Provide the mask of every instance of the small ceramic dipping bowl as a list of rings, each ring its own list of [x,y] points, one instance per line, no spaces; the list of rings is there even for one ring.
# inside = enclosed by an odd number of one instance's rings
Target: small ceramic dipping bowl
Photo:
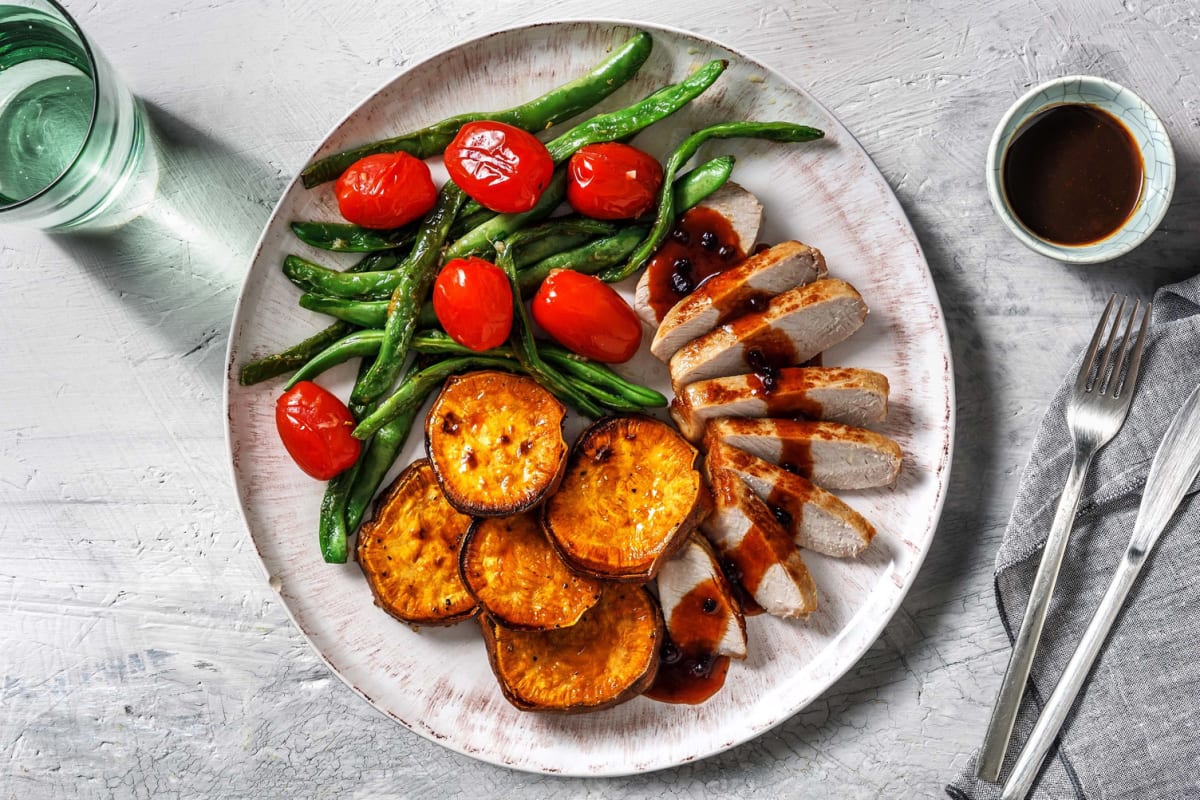
[[[1103,78],[1087,76],[1067,76],[1039,85],[1018,100],[1003,117],[992,138],[987,155],[987,187],[992,204],[1003,222],[1020,241],[1033,250],[1050,258],[1069,263],[1100,263],[1125,254],[1149,237],[1165,215],[1173,193],[1176,169],[1173,149],[1162,122],[1149,105],[1131,91]],[[1100,239],[1079,245],[1059,244],[1036,235],[1014,213],[1005,190],[1004,172],[1006,156],[1015,138],[1034,117],[1052,108],[1068,104],[1087,104],[1105,111],[1124,125],[1140,151],[1143,168],[1141,191],[1131,213],[1116,230]]]

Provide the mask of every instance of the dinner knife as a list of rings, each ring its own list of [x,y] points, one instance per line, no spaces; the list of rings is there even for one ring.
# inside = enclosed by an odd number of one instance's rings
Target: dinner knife
[[[1174,416],[1152,462],[1130,542],[1106,592],[1019,755],[1001,795],[1002,800],[1020,800],[1026,797],[1042,763],[1052,746],[1150,552],[1176,511],[1190,485],[1200,471],[1200,386],[1197,386]]]

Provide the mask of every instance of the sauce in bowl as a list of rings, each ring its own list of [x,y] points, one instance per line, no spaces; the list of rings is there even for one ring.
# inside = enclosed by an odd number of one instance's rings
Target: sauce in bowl
[[[1032,117],[1011,139],[1002,168],[1004,193],[1014,216],[1035,236],[1055,244],[1073,246],[1092,244],[1117,232],[1137,208],[1143,184],[1143,161],[1138,145],[1124,124],[1107,112],[1085,103],[1057,105]]]

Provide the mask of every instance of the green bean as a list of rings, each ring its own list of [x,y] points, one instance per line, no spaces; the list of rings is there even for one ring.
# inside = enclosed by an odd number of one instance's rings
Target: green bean
[[[689,209],[701,202],[727,182],[732,172],[735,162],[735,157],[727,155],[712,159],[688,172],[675,181],[673,188],[673,204],[675,209],[680,211]]]
[[[441,153],[457,133],[460,127],[468,122],[487,119],[505,122],[532,132],[542,130],[576,115],[602,100],[630,79],[649,56],[653,44],[650,35],[640,31],[588,73],[524,104],[502,111],[461,114],[405,135],[365,145],[321,159],[306,168],[300,175],[306,188],[334,179],[358,159],[377,153],[405,151],[421,159]]]
[[[420,406],[424,399],[423,394],[412,408],[400,414],[382,427],[369,441],[365,442],[356,466],[356,471],[342,502],[346,529],[349,535],[357,532],[366,509],[400,452],[416,419]],[[415,363],[409,368],[406,381],[419,371]],[[359,420],[367,414],[354,417]]]
[[[366,272],[392,269],[402,261],[403,257],[398,250],[372,252],[364,256],[345,272]]]
[[[513,296],[514,315],[510,340],[515,354],[523,369],[532,377],[545,387],[586,415],[593,417],[603,416],[604,411],[589,396],[568,382],[555,369],[544,362],[539,355],[532,334],[532,326],[522,297],[513,259],[513,251],[536,231],[523,231],[515,234],[506,241],[507,247],[498,255],[496,263],[508,277]]]
[[[348,556],[348,531],[345,514],[345,499],[354,482],[360,462],[356,461],[353,465],[337,475],[328,482],[320,506],[318,524],[318,544],[325,563],[346,563]]]
[[[332,316],[353,326],[382,329],[386,324],[389,301],[362,301],[339,298],[313,293],[304,293],[299,299],[299,305],[303,308]],[[310,353],[305,360],[312,358],[315,353]],[[326,341],[325,346],[332,342]],[[302,360],[297,366],[302,365]],[[343,335],[349,331],[343,331]]]
[[[619,228],[616,223],[576,216],[554,218],[542,223],[538,227],[548,228],[546,235],[540,235],[523,245],[514,255],[515,266],[519,269],[542,260],[550,256],[576,247],[590,240],[615,234]]]
[[[407,439],[425,397],[421,397],[408,411],[403,412],[381,427],[366,445],[366,451],[360,458],[360,464],[347,497],[345,509],[346,527],[349,532],[356,532],[360,525],[366,509],[395,461]]]
[[[441,325],[440,321],[437,317],[431,302],[427,301],[422,307],[418,315],[417,324],[418,328],[432,328]]]
[[[377,398],[389,390],[398,377],[405,361],[419,311],[436,275],[440,252],[452,222],[465,200],[465,194],[452,182],[448,182],[442,187],[435,207],[422,222],[418,237],[411,254],[397,270],[401,277],[393,292],[385,327],[385,338],[375,362],[356,384],[350,396],[356,402],[366,402]]]
[[[383,332],[379,330],[361,330],[349,334],[330,345],[300,368],[285,385],[285,390],[292,388],[298,382],[311,379],[328,369],[355,357],[374,356],[378,351],[383,339]]]
[[[455,341],[444,331],[436,329],[419,331],[414,337],[413,344],[414,351],[424,356],[445,357],[455,357],[481,355],[491,357],[514,359],[514,354],[508,346],[504,345],[484,351],[474,351]]]
[[[549,269],[572,266],[562,259],[543,258],[546,251],[570,246],[593,232],[613,231],[613,224],[600,221],[572,218],[544,223],[555,229],[543,238],[523,246],[514,256],[518,268],[533,265],[520,273],[520,285],[524,293],[535,291]],[[320,312],[365,328],[382,328],[386,322],[389,300],[358,300],[327,295],[319,292],[307,292],[300,297],[299,304],[306,309]],[[624,230],[594,242],[596,252],[586,246],[564,251],[581,271],[594,271],[611,264],[620,263],[642,239],[645,229]],[[332,276],[347,276],[305,261],[305,269],[321,276],[317,281],[327,288],[336,288]],[[435,327],[439,324],[431,303],[426,300],[417,317],[417,328]],[[303,262],[297,258],[293,263]]]
[[[498,215],[498,213],[481,207],[475,210],[469,210],[464,206],[451,228],[449,236],[452,240],[456,240],[470,231]],[[468,202],[478,205],[475,200]]]
[[[243,385],[251,385],[291,371],[300,367],[331,344],[354,330],[353,318],[337,322],[285,351],[258,359],[245,366],[240,373],[239,382]],[[349,273],[366,271],[375,268],[385,268],[390,265],[389,258],[394,261],[397,257],[392,253],[377,253],[368,255],[347,269]]]
[[[552,269],[571,269],[588,274],[594,274],[606,268],[622,264],[644,239],[647,229],[639,226],[621,229],[615,234],[540,260],[518,272],[518,282],[523,296],[529,296],[536,291],[546,276]],[[389,301],[353,300],[309,292],[301,296],[299,302],[303,308],[324,313],[365,328],[380,328],[385,325]],[[417,328],[429,328],[439,324],[431,303],[426,301],[422,306],[417,318]],[[524,253],[518,252],[515,259],[519,265],[524,261]]]
[[[554,269],[569,269],[587,274],[594,274],[624,262],[643,240],[648,229],[641,226],[631,226],[618,231],[612,235],[576,248],[551,255],[520,271],[518,277],[522,292],[526,296],[536,291],[547,275]],[[673,188],[676,208],[687,209],[700,202],[727,182],[735,161],[732,156],[723,156],[709,161],[676,180]],[[528,252],[528,248],[518,254],[518,267]]]
[[[561,367],[564,377],[575,383],[589,383],[599,390],[608,390],[608,397],[616,396],[618,401],[611,406],[624,408],[629,404],[634,404],[638,409],[650,407],[661,407],[667,404],[666,398],[656,391],[626,380],[602,363],[593,361],[551,342],[537,341],[536,348],[546,361]],[[473,355],[472,351],[450,338],[448,334],[440,330],[423,330],[414,335],[413,346],[414,351],[423,355],[452,356]],[[512,347],[502,346],[478,354],[506,358],[516,358]]]
[[[336,252],[346,252],[367,253],[403,247],[411,244],[415,238],[417,226],[413,224],[387,230],[375,230],[348,223],[309,221],[291,222],[291,229],[302,241],[317,248]]]
[[[363,462],[364,452],[360,450],[359,456],[351,466],[331,479],[327,484],[320,507],[318,522],[318,538],[319,548],[326,563],[345,563],[348,556],[348,538],[351,531],[347,526],[346,509],[348,497]],[[372,409],[366,405],[350,403],[350,411],[356,422]],[[359,369],[359,376],[365,373],[367,362],[363,361]]]
[[[588,144],[624,139],[665,118],[681,108],[710,87],[727,67],[727,61],[715,60],[706,64],[680,83],[661,88],[641,101],[625,108],[590,118],[547,143],[546,147],[555,163],[564,161],[580,148]]]
[[[401,414],[418,407],[431,390],[451,375],[461,372],[478,369],[496,369],[514,372],[520,371],[521,366],[516,360],[474,355],[441,361],[423,369],[404,381],[393,394],[381,402],[375,410],[361,421],[352,433],[356,438],[367,439],[379,431],[384,425]]]
[[[283,351],[254,360],[243,366],[239,374],[239,384],[245,386],[252,385],[291,371],[300,367],[331,344],[352,331],[354,326],[346,321],[339,320],[323,330]]]
[[[500,214],[465,234],[450,245],[443,255],[443,262],[456,258],[485,255],[492,252],[495,242],[504,239],[530,222],[538,221],[548,216],[560,205],[566,194],[566,171],[564,167],[557,170],[536,204],[531,210],[519,213]]]
[[[295,255],[287,255],[282,270],[285,276],[301,289],[342,297],[388,297],[399,282],[402,274],[400,264],[388,270],[376,270],[358,273],[336,271]]]
[[[549,256],[518,272],[517,277],[522,294],[528,296],[535,292],[549,273],[556,269],[568,269],[587,274],[594,274],[606,268],[623,263],[626,259],[643,240],[648,229],[642,226],[632,226],[621,230],[612,235],[564,252]]]
[[[336,322],[325,329],[280,353],[261,358],[248,364],[240,371],[239,382],[243,385],[251,385],[297,369],[334,342],[353,331],[356,323],[351,319]],[[400,258],[393,252],[380,252],[367,255],[346,270],[347,274],[378,269],[386,269],[394,265]]]
[[[540,355],[549,363],[559,366],[563,371],[562,376],[574,389],[591,397],[610,409],[621,411],[633,411],[666,405],[666,399],[653,390],[627,381],[602,364],[592,361],[551,343],[542,342],[535,345]],[[311,377],[324,369],[353,357],[365,357],[378,351],[383,339],[382,331],[359,331],[339,341],[315,358],[293,377],[292,383]],[[480,357],[512,360],[517,358],[513,348],[504,345],[478,354],[456,342],[439,329],[415,333],[411,349],[422,355],[461,357]],[[366,416],[367,409],[355,409],[356,419]],[[392,420],[379,430],[377,436],[396,421]],[[337,509],[332,506],[325,510],[326,517]],[[566,392],[564,400],[571,401],[574,393]],[[357,525],[350,524],[349,528],[352,532]],[[346,487],[340,483],[338,487],[344,491]]]
[[[378,352],[384,339],[384,331],[364,329],[355,332],[332,344],[295,373],[285,388],[289,388],[295,383],[321,373],[325,370],[355,357],[373,356]],[[412,350],[420,355],[453,356],[474,355],[478,353],[456,342],[444,332],[436,329],[415,332],[412,343]],[[485,351],[484,355],[512,358],[512,351],[502,348]]]
[[[560,347],[544,344],[539,345],[539,350],[547,361],[557,366],[566,374],[587,382],[595,386],[611,390],[640,408],[657,407],[665,407],[668,403],[668,399],[655,390],[626,380],[605,365],[591,360]]]
[[[378,299],[389,297],[401,279],[401,271],[397,269],[352,274],[333,270],[295,256],[288,256],[284,263],[284,274],[300,288],[328,296],[363,299]],[[557,219],[543,224],[554,226],[551,234],[530,244],[518,259],[518,265],[524,265],[577,245],[591,238],[613,234],[616,230],[614,223],[577,217]]]
[[[632,106],[590,118],[547,143],[546,147],[555,163],[559,164],[587,144],[624,139],[677,111],[712,85],[725,69],[727,61],[711,61],[680,83],[662,88]],[[560,168],[533,210],[519,214],[502,214],[456,241],[447,251],[445,259],[485,253],[497,240],[505,239],[532,219],[541,219],[553,211],[565,196],[566,174]]]
[[[599,404],[606,410],[621,412],[640,412],[643,407],[603,388],[590,383],[563,371],[561,375],[562,379],[576,391]],[[546,363],[553,366],[554,361],[543,353],[542,355]]]
[[[749,137],[781,142],[806,142],[823,137],[823,132],[815,128],[784,122],[724,122],[698,130],[685,139],[669,158],[664,170],[664,185],[670,184],[679,168],[691,158],[703,143],[713,138],[723,139]],[[666,236],[675,219],[674,192],[661,190],[654,223],[647,238],[624,265],[618,268],[609,268],[599,275],[602,280],[613,282],[626,278],[644,266]]]

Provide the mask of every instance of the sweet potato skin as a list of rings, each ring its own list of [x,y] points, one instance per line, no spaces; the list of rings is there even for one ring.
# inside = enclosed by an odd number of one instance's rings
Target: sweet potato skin
[[[561,714],[581,713],[611,707],[637,696],[653,683],[659,665],[659,652],[664,630],[661,610],[652,596],[641,586],[607,583],[600,600],[575,626],[551,631],[532,632],[511,630],[500,625],[487,614],[481,615],[480,622],[491,666],[505,697],[520,710]]]
[[[699,453],[670,426],[649,417],[635,415],[604,417],[585,430],[573,449],[562,484],[543,508],[542,524],[558,553],[573,570],[608,580],[642,583],[654,578],[659,568],[679,547],[710,510],[710,500],[696,465]]]
[[[594,579],[572,573],[554,550],[542,529],[536,511],[500,518],[477,518],[463,540],[459,556],[459,570],[464,583],[486,612],[497,622],[506,627],[525,630],[549,630],[574,625],[601,598],[602,584]]]
[[[561,429],[567,408],[533,379],[500,371],[479,371],[451,377],[445,383],[427,417],[425,435],[427,452],[436,476],[450,504],[463,513],[478,517],[514,515],[537,505],[558,487],[566,465],[567,445]]]
[[[450,625],[476,615],[480,608],[460,578],[457,567],[459,547],[472,519],[458,512],[446,502],[428,461],[422,458],[406,468],[375,504],[373,518],[362,527],[358,537],[357,559],[378,606],[396,619],[415,625]]]

